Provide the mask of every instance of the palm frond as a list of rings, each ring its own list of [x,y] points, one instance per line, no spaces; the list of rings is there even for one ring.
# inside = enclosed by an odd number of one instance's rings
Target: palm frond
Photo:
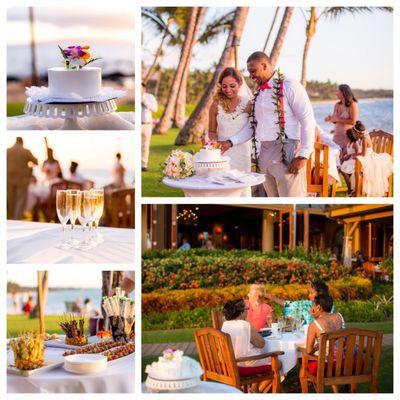
[[[338,18],[345,14],[353,14],[353,15],[357,14],[370,13],[376,11],[394,12],[392,7],[326,7],[322,14],[324,17],[333,19]]]

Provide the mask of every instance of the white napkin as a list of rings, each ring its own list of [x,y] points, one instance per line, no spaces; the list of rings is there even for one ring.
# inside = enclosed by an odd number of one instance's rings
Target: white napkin
[[[90,97],[83,97],[73,92],[67,93],[64,96],[60,97],[53,96],[49,94],[49,88],[44,86],[40,87],[33,86],[31,87],[27,87],[25,93],[28,99],[28,101],[42,103],[68,103],[91,102],[101,102],[122,97],[126,95],[126,92],[122,90],[117,90],[113,88],[109,87],[103,87],[99,95]]]

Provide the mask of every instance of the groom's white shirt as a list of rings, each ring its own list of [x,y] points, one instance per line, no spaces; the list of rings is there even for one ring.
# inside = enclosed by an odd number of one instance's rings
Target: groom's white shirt
[[[300,148],[297,156],[308,158],[312,153],[314,149],[315,131],[316,123],[314,117],[313,109],[305,88],[299,82],[285,77],[284,84],[285,130],[288,139],[300,140]],[[272,101],[273,89],[266,89],[260,92],[255,105],[255,118],[257,122],[256,136],[261,142],[266,141],[273,141],[277,140],[278,134],[277,116],[275,112],[275,106]],[[233,145],[241,144],[251,139],[253,131],[248,123],[239,133],[230,138]],[[276,73],[270,81],[272,87],[272,79],[276,77]]]

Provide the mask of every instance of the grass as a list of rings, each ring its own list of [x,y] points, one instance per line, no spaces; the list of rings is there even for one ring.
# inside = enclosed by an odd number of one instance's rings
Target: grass
[[[31,318],[27,315],[7,315],[7,337],[14,337],[18,336],[21,332],[30,331],[39,331],[39,318]],[[61,334],[62,331],[57,323],[63,319],[63,315],[45,315],[45,331],[48,333],[57,333]],[[87,331],[88,326],[88,322],[86,320],[85,326]]]

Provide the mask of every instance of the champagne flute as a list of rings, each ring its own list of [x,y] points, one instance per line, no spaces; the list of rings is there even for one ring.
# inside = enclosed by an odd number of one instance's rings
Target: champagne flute
[[[56,209],[58,218],[62,226],[62,241],[57,247],[61,249],[67,249],[71,247],[66,241],[65,232],[65,228],[69,219],[69,211],[67,207],[67,190],[57,190],[56,195]]]
[[[94,210],[93,221],[94,231],[93,240],[98,243],[100,243],[103,241],[102,236],[98,231],[98,226],[104,210],[104,189],[91,189],[92,196],[94,197]]]
[[[67,200],[66,198],[67,207],[71,225],[71,237],[70,242],[71,246],[75,246],[80,243],[74,239],[74,228],[79,215],[80,215],[80,211],[81,199],[80,190],[67,190]]]
[[[93,216],[93,198],[90,191],[85,190],[85,191],[80,192],[81,198],[80,211],[78,219],[82,227],[84,240],[80,242],[77,247],[81,250],[88,250],[92,247],[90,243],[90,240],[87,233],[85,234],[86,226],[88,225],[89,236],[90,236],[91,224]]]

